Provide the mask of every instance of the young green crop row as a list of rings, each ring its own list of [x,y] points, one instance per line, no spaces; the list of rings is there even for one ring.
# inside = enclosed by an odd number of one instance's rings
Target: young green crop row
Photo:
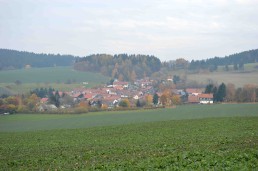
[[[165,121],[133,124],[103,127],[41,131],[20,132],[6,133],[0,133],[0,168],[4,170],[254,170],[258,169],[258,117],[229,117],[227,118],[212,118],[189,120]]]
[[[94,112],[85,114],[77,115],[66,115],[44,114],[18,114],[6,116],[0,116],[0,132],[17,132],[29,131],[42,130],[65,129],[69,129],[84,128],[105,126],[120,125],[138,123],[150,122],[163,121],[173,120],[196,119],[206,118],[229,117],[254,116],[258,116],[258,104],[220,104],[218,105],[186,105],[178,106],[175,108],[170,108],[151,110],[118,111],[102,112]]]

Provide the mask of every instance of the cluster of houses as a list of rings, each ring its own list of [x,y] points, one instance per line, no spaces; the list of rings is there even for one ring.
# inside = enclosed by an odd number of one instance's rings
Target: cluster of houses
[[[82,101],[86,101],[92,106],[105,105],[109,108],[113,108],[117,106],[121,100],[126,99],[130,101],[131,106],[135,106],[137,100],[146,99],[146,95],[154,95],[155,91],[153,87],[153,81],[149,79],[142,79],[136,81],[133,85],[128,82],[114,81],[112,85],[110,85],[100,88],[78,88],[73,90],[69,92],[64,92],[67,94],[72,97],[74,102],[78,103]],[[173,89],[173,93],[178,95],[188,97],[187,103],[206,104],[213,104],[213,94],[204,94],[201,89],[192,89],[190,88],[185,90],[181,90]],[[48,98],[43,98],[42,102],[46,103]],[[163,93],[157,93],[160,97]],[[63,92],[59,92],[62,97]],[[51,108],[55,108],[52,104]],[[64,108],[68,106],[60,106]]]
[[[137,100],[144,99],[146,95],[150,94],[154,94],[155,92],[152,85],[152,81],[148,79],[144,79],[140,80],[137,80],[133,85],[128,82],[116,81],[114,81],[112,85],[108,85],[108,86],[101,88],[93,89],[79,88],[67,93],[72,97],[73,97],[75,102],[78,102],[83,100],[89,102],[91,106],[97,106],[100,101],[102,105],[106,105],[108,108],[112,108],[118,106],[119,102],[123,99],[129,99],[132,107],[133,105],[134,107],[136,99]]]

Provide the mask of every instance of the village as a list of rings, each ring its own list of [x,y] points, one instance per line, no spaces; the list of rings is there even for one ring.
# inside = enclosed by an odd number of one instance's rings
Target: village
[[[165,107],[172,106],[180,104],[213,104],[213,94],[207,94],[203,93],[204,89],[188,88],[184,90],[180,89],[171,89],[165,92],[157,91],[153,86],[153,80],[146,78],[144,79],[136,80],[133,84],[129,82],[114,80],[113,84],[102,86],[104,87],[92,88],[84,88],[86,87],[77,88],[71,91],[65,92],[58,91],[58,95],[60,98],[68,95],[73,100],[68,103],[63,100],[59,107],[55,105],[50,103],[49,98],[41,98],[39,107],[38,108],[39,111],[46,111],[69,108],[73,106],[72,104],[80,104],[85,107],[92,107],[106,109],[112,109],[120,107],[132,108],[141,107]],[[121,104],[126,100],[126,105]],[[85,82],[82,84],[85,85]],[[153,99],[156,98],[156,100]]]

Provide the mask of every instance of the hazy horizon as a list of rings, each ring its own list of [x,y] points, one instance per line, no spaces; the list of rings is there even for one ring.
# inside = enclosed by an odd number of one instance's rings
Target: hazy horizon
[[[257,44],[258,30],[258,1],[254,0],[234,0],[230,1],[224,0],[209,0],[211,1],[198,0],[193,2],[186,0],[176,0],[172,1],[166,0],[153,0],[127,1],[109,0],[105,1],[95,0],[79,0],[75,1],[63,0],[38,0],[40,1],[26,0],[22,1],[16,0],[0,0],[0,15],[1,19],[0,36],[0,48],[38,53],[65,54],[70,54],[76,56],[85,56],[98,53],[104,53],[113,55],[122,53],[133,54],[143,54],[154,55],[163,61],[174,60],[178,58],[184,58],[188,60],[196,59],[205,59],[217,56],[222,57],[232,54],[244,51],[258,48]]]

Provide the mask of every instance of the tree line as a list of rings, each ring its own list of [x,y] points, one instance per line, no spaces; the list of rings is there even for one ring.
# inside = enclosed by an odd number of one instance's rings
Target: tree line
[[[223,57],[217,57],[211,58],[204,60],[192,60],[189,64],[189,70],[208,69],[211,71],[213,71],[217,70],[217,67],[220,66],[225,66],[226,69],[228,65],[232,65],[234,66],[234,70],[242,69],[245,63],[254,63],[258,62],[258,49],[254,49],[256,50],[243,51],[245,52],[238,53]]]
[[[118,79],[121,81],[134,81],[138,78],[142,78],[147,76],[151,76],[151,74],[160,70],[162,65],[161,66],[161,62],[157,57],[146,55],[132,55],[122,54],[111,56],[113,55],[103,54],[94,54],[96,55],[92,55],[82,58],[76,58],[76,61],[74,65],[74,69],[81,71],[84,71],[99,72],[106,76],[108,76],[114,79]]]
[[[226,85],[223,83],[218,86],[218,85],[211,84],[207,85],[205,89],[205,93],[212,93],[214,98],[214,101],[217,102],[238,102],[242,103],[249,102],[258,102],[258,87],[257,85],[249,84],[245,85],[242,87],[236,88],[234,84],[230,83]]]
[[[236,70],[241,70],[244,68],[244,64],[249,63],[254,63],[258,62],[258,49],[254,50],[251,50],[238,53],[223,57],[215,57],[207,59],[189,61],[183,58],[179,58],[175,60],[166,61],[162,62],[162,67],[165,69],[170,70],[174,70],[183,69],[191,71],[208,70],[212,72],[217,70],[218,66],[225,66],[225,71],[228,71],[229,69],[228,65],[233,65],[233,69]]]
[[[30,52],[21,51],[5,49],[0,49],[0,70],[11,69],[19,69],[23,68],[27,65],[28,66],[29,65],[32,67],[44,67],[63,66],[70,66],[73,64],[75,57],[71,55],[64,55],[56,54],[58,55],[50,54],[42,54],[44,53],[39,54]]]

